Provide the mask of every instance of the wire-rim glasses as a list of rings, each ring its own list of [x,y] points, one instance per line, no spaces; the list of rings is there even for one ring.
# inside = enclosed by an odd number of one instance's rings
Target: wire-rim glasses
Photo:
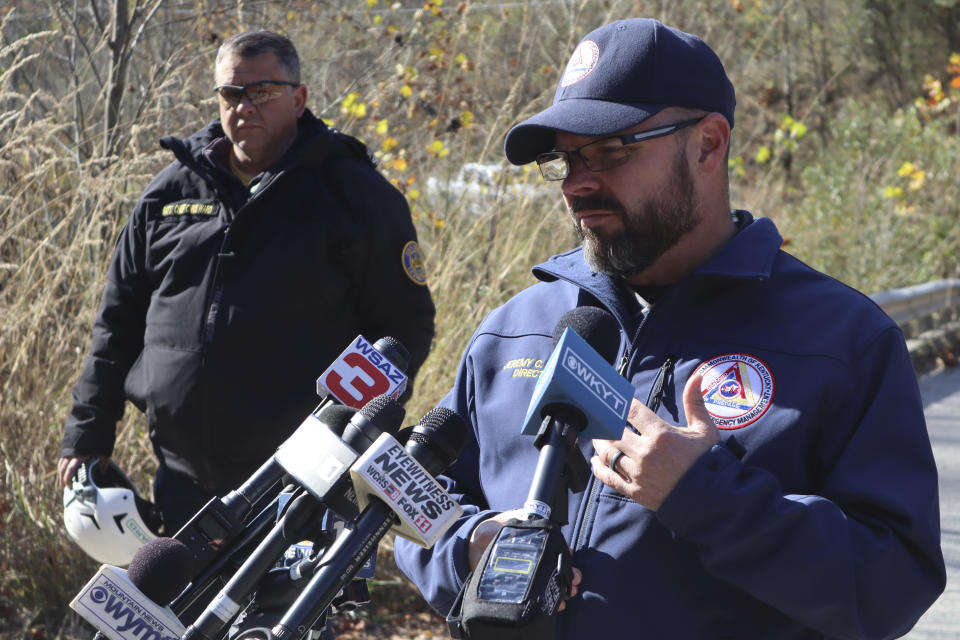
[[[242,85],[235,85],[225,84],[214,87],[214,91],[227,106],[234,108],[238,106],[244,96],[254,105],[259,105],[275,99],[282,95],[284,86],[298,87],[300,83],[290,81],[274,80],[263,80]]]
[[[640,142],[668,135],[699,122],[707,116],[702,116],[651,129],[617,136],[612,136],[593,141],[569,151],[556,150],[539,154],[535,160],[544,179],[550,181],[562,180],[568,177],[575,156],[579,156],[589,170],[593,172],[599,172],[612,169],[625,163],[631,154],[627,146]]]

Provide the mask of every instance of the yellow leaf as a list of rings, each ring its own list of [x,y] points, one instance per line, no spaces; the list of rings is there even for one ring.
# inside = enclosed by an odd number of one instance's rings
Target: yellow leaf
[[[381,119],[377,124],[375,128],[376,133],[381,135],[385,135],[388,131],[388,123],[387,119]]]
[[[914,172],[915,168],[911,162],[905,162],[900,167],[897,172],[900,177],[904,177],[909,175]]]
[[[420,191],[416,189],[412,189],[407,192],[407,197],[412,200],[417,200],[420,196]]]
[[[391,151],[397,147],[399,143],[397,139],[392,137],[387,137],[382,143],[382,149],[387,152]]]
[[[764,164],[770,160],[772,154],[769,148],[765,146],[761,146],[756,153],[754,157],[755,162],[759,164]]]
[[[404,171],[408,168],[408,164],[404,158],[396,158],[392,164],[392,168],[398,171]]]
[[[884,189],[884,197],[891,199],[900,199],[904,197],[904,193],[902,188],[897,186],[886,186]]]
[[[378,4],[379,2],[379,0],[367,0],[367,5],[368,7],[372,7]]]
[[[413,91],[410,86],[405,84],[400,88],[400,93],[404,98],[408,98],[412,95]]]
[[[464,127],[470,127],[472,124],[474,119],[474,115],[472,111],[468,110],[463,110],[460,115],[460,120]]]

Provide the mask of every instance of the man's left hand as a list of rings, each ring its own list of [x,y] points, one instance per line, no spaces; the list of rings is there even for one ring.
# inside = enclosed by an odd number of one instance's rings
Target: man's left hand
[[[665,422],[638,400],[633,400],[627,420],[636,430],[625,429],[621,440],[592,440],[597,453],[591,459],[594,474],[600,481],[651,510],[657,510],[682,477],[699,457],[720,441],[720,433],[706,409],[700,390],[702,375],[694,374],[687,382],[683,394],[684,409],[689,425],[685,428],[676,427]]]

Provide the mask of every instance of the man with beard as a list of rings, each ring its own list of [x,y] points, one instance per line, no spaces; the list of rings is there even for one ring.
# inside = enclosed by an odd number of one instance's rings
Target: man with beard
[[[635,388],[627,423],[617,440],[580,438],[579,447],[593,467],[584,491],[568,495],[563,534],[576,568],[571,597],[556,620],[556,638],[889,638],[905,634],[945,587],[945,568],[940,548],[937,476],[911,361],[899,328],[871,300],[782,252],[781,239],[772,221],[730,208],[726,161],[736,102],[733,88],[717,55],[698,38],[647,19],[633,19],[602,26],[581,40],[563,74],[552,106],[516,126],[506,135],[505,154],[514,165],[536,161],[544,178],[559,184],[583,246],[533,268],[539,282],[488,315],[471,339],[446,404],[469,420],[474,435],[444,478],[465,514],[430,551],[398,539],[396,561],[438,611],[446,614],[489,543],[509,518],[529,515],[519,507],[537,465],[538,451],[520,429],[539,373],[551,354],[551,335],[560,316],[576,306],[605,308],[619,324],[617,369]]]

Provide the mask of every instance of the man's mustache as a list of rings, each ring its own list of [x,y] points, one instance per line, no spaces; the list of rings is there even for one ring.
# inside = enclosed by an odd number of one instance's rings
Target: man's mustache
[[[593,194],[585,196],[576,196],[571,199],[570,204],[570,212],[575,213],[586,210],[607,210],[623,214],[625,213],[625,209],[621,203],[614,198],[598,194]]]

